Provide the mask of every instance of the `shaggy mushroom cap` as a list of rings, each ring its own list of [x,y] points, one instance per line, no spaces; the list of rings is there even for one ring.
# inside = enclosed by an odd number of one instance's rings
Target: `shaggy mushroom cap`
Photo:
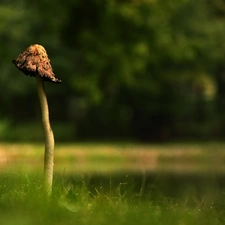
[[[42,77],[44,81],[48,81],[56,83],[62,83],[60,82],[62,81],[55,77],[55,75],[53,72],[51,64],[46,51],[44,47],[40,45],[36,44],[33,44],[23,51],[16,59],[12,61],[13,64],[26,75],[36,77],[37,75]]]

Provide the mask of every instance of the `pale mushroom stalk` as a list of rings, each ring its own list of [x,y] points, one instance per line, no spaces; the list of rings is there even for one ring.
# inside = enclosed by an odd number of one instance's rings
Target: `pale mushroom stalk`
[[[30,46],[21,53],[16,59],[12,61],[18,69],[22,71],[26,75],[36,77],[38,95],[40,103],[41,108],[43,131],[44,129],[45,143],[44,169],[43,186],[46,194],[51,196],[52,188],[53,177],[54,155],[54,137],[53,132],[50,125],[49,116],[49,112],[47,99],[44,88],[44,81],[49,81],[55,83],[61,83],[61,80],[57,79],[54,74],[46,51],[44,47],[37,44],[35,44]]]
[[[44,165],[44,171],[43,184],[45,192],[49,195],[51,194],[53,177],[54,157],[54,136],[53,132],[51,128],[49,117],[49,111],[47,99],[46,94],[44,88],[44,84],[41,76],[36,76],[37,84],[37,90],[40,103],[42,119],[42,124],[44,132],[45,140],[45,144]]]

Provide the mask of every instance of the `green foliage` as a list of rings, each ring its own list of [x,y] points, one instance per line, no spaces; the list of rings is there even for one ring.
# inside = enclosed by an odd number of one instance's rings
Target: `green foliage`
[[[10,122],[6,119],[4,119],[0,118],[0,139],[7,139],[7,134],[9,133],[10,127]]]
[[[14,122],[25,118],[18,115],[12,115],[12,110],[9,105],[15,97],[21,102],[25,95],[30,97],[29,107],[35,109],[34,79],[28,79],[16,70],[9,62],[19,54],[24,48],[33,43],[39,43],[46,47],[55,72],[64,83],[59,87],[47,84],[52,105],[59,109],[57,95],[63,102],[63,111],[58,109],[55,113],[56,121],[74,124],[76,132],[71,136],[84,137],[111,137],[166,140],[175,137],[195,136],[191,130],[195,126],[194,133],[200,136],[205,137],[222,134],[223,128],[216,118],[223,119],[224,109],[220,108],[221,100],[225,95],[218,87],[225,83],[220,78],[224,72],[224,51],[225,47],[224,30],[225,23],[223,1],[219,0],[212,2],[204,0],[195,1],[191,0],[171,1],[158,0],[102,1],[97,0],[55,1],[43,1],[32,3],[27,0],[10,2],[5,1],[0,7],[1,31],[1,65],[0,88],[4,94],[0,100],[2,114]],[[28,109],[23,105],[20,110],[25,113]],[[79,105],[81,97],[84,101]],[[31,115],[27,120],[32,121]],[[210,127],[206,132],[205,126]]]
[[[7,120],[0,120],[0,139],[9,142],[39,142],[44,140],[43,131],[42,126],[38,123],[37,122],[27,123],[18,124],[14,125]],[[75,133],[74,128],[72,125],[64,123],[55,123],[52,127],[54,131],[55,138],[60,142],[61,141],[69,141],[73,139],[75,139],[74,134]]]

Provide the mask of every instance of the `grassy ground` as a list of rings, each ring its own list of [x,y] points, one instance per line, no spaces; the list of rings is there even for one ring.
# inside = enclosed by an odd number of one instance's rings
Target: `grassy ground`
[[[218,185],[211,184],[215,177],[223,177],[225,153],[223,151],[225,144],[213,143],[209,144],[196,144],[182,145],[178,144],[168,145],[115,145],[93,144],[61,145],[56,147],[55,174],[53,193],[52,198],[48,200],[42,193],[41,180],[43,154],[42,145],[22,145],[0,144],[0,165],[1,169],[0,182],[0,225],[7,225],[64,224],[110,224],[121,224],[184,225],[188,224],[195,225],[216,225],[225,223],[225,200],[223,182]],[[155,178],[154,182],[149,178]],[[173,190],[173,196],[169,190]],[[203,182],[198,183],[201,178]]]
[[[188,144],[176,144],[154,145],[124,144],[98,144],[93,143],[89,144],[60,144],[56,146],[55,153],[55,171],[60,172],[65,170],[68,173],[78,173],[94,171],[94,172],[103,173],[110,172],[115,173],[123,171],[132,172],[138,172],[145,171],[154,173],[157,172],[191,174],[216,173],[225,174],[225,143],[210,143]],[[0,168],[3,170],[18,169],[27,170],[27,172],[31,172],[40,171],[42,168],[44,146],[40,144],[33,145],[31,144],[0,144]]]

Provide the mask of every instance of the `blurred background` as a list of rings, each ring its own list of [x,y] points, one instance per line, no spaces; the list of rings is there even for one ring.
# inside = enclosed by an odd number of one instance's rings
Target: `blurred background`
[[[38,141],[43,140],[39,104],[36,91],[36,82],[34,78],[26,77],[10,62],[30,45],[35,43],[43,45],[47,50],[56,77],[64,82],[60,85],[49,83],[45,84],[49,102],[51,122],[57,141],[95,140],[126,140],[150,142],[155,141],[191,140],[196,139],[221,139],[225,133],[225,37],[224,33],[225,23],[225,0],[219,0],[126,0],[122,1],[116,0],[57,0],[53,1],[47,0],[36,1],[20,0],[1,0],[0,9],[0,62],[1,66],[0,85],[1,94],[0,99],[0,140],[7,141]]]

